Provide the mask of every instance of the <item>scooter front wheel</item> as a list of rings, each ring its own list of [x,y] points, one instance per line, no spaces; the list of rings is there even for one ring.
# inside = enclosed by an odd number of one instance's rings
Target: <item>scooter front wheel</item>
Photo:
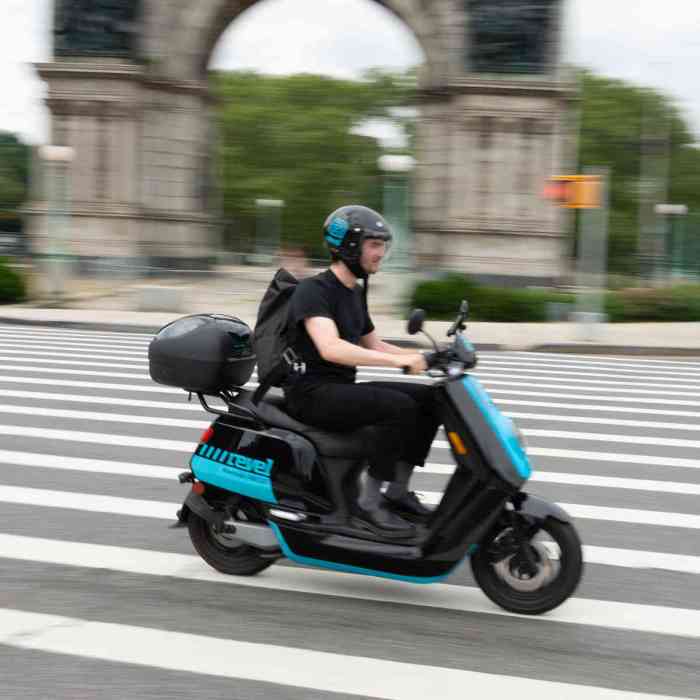
[[[213,568],[223,573],[237,575],[255,575],[273,564],[275,559],[263,558],[259,551],[223,531],[219,531],[193,512],[190,512],[187,521],[190,538],[198,554]]]
[[[472,571],[478,584],[486,595],[496,604],[508,611],[521,614],[538,615],[555,608],[572,595],[582,577],[583,563],[581,542],[573,525],[548,517],[530,540],[516,547],[512,544],[515,539],[513,527],[507,526],[494,529],[471,558]]]

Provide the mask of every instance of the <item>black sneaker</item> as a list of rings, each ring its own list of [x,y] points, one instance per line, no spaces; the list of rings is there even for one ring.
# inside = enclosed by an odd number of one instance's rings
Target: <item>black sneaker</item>
[[[420,500],[413,490],[396,499],[391,498],[384,494],[385,503],[387,507],[397,514],[422,518],[424,519],[432,515],[435,509],[434,507],[425,506]]]
[[[366,509],[356,505],[355,514],[353,518],[353,524],[367,530],[380,537],[388,539],[400,539],[409,538],[415,536],[416,532],[415,526],[387,508],[383,503],[378,506]]]

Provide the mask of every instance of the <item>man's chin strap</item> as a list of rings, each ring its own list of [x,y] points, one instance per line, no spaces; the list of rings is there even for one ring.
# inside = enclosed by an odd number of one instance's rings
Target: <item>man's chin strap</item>
[[[355,259],[349,260],[344,258],[343,261],[348,268],[358,279],[362,279],[367,280],[368,276],[367,272],[363,269],[360,263],[359,259]]]
[[[350,260],[341,258],[350,271],[359,279],[364,280],[363,293],[365,300],[365,305],[367,305],[367,298],[369,283],[369,275],[360,264],[359,258]]]

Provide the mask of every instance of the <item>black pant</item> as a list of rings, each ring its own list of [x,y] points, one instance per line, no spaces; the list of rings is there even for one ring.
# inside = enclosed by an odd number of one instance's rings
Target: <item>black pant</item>
[[[368,445],[369,474],[377,480],[392,481],[395,477],[395,466],[397,461],[404,461],[414,465],[423,466],[440,423],[440,416],[433,388],[426,384],[387,381],[356,384],[336,384],[330,383],[299,393],[292,391],[286,396],[289,413],[303,422],[332,432],[348,432],[367,425],[377,427],[376,445]]]

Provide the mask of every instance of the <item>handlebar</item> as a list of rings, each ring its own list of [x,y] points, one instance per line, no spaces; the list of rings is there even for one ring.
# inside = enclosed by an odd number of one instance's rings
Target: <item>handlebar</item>
[[[461,365],[463,369],[470,369],[477,365],[477,359],[473,347],[459,346],[458,344],[464,342],[459,334],[450,346],[442,350],[424,353],[427,367],[426,372],[435,369],[446,372],[450,366],[454,366],[458,367]],[[405,365],[402,369],[402,374],[409,374],[409,367]]]
[[[469,313],[469,306],[467,301],[462,301],[456,318],[447,332],[447,337],[453,339],[449,346],[440,349],[434,339],[422,329],[425,313],[422,309],[414,309],[408,322],[408,332],[412,335],[418,332],[423,332],[431,341],[436,351],[424,353],[426,364],[426,371],[433,369],[441,371],[451,377],[462,374],[464,370],[474,368],[477,363],[476,350],[463,334]],[[409,374],[409,365],[402,367],[402,374]]]

